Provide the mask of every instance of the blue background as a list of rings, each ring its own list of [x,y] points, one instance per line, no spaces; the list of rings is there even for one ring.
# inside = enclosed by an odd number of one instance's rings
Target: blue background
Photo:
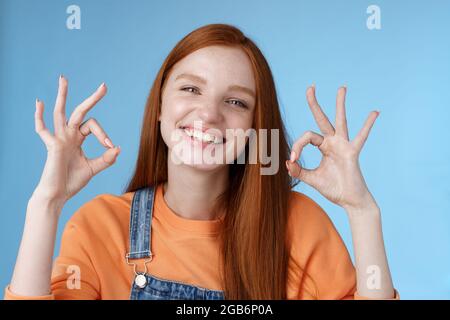
[[[230,23],[239,27],[260,46],[272,68],[286,125],[292,138],[298,138],[306,129],[318,130],[305,100],[305,88],[313,82],[317,85],[318,100],[334,122],[336,89],[344,83],[348,86],[347,107],[350,137],[355,137],[371,110],[379,109],[381,113],[374,126],[360,158],[361,167],[369,187],[382,210],[384,236],[394,284],[403,299],[450,299],[450,168],[449,164],[450,76],[450,1],[213,1],[105,1],[45,1],[1,0],[0,5],[0,174],[1,230],[0,288],[4,288],[10,281],[22,233],[27,201],[39,181],[46,158],[45,146],[34,130],[34,101],[37,96],[46,103],[45,118],[47,126],[53,132],[52,112],[56,94],[58,74],[63,73],[69,80],[68,114],[104,80],[110,92],[88,115],[98,119],[115,144],[121,145],[122,151],[116,164],[96,177],[64,207],[59,227],[58,240],[65,222],[84,203],[101,193],[120,194],[131,175],[136,158],[144,104],[153,79],[163,60],[178,40],[194,29],[208,23]],[[314,198],[329,214],[353,255],[353,251],[348,220],[343,209],[329,202],[316,191],[303,184],[296,188]],[[81,30],[66,29],[67,8],[71,3],[81,7]],[[381,30],[368,30],[366,8],[373,3],[381,8]],[[99,156],[105,150],[91,135],[83,145],[89,157]],[[308,146],[303,156],[307,166],[313,167],[319,164],[319,152]]]

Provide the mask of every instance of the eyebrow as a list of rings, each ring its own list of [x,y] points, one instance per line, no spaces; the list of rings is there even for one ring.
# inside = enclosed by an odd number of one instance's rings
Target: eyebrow
[[[207,80],[200,76],[192,74],[184,73],[179,75],[178,75],[175,80],[176,81],[183,78],[195,81],[206,85],[207,84]],[[227,90],[234,91],[240,91],[246,93],[254,98],[256,97],[256,95],[253,90],[250,89],[246,87],[238,85],[230,85]]]

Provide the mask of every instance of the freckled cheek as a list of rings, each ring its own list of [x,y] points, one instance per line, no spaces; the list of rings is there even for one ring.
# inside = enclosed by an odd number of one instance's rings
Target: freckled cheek
[[[247,130],[251,129],[252,119],[251,115],[237,114],[227,116],[229,117],[226,119],[227,127],[232,131],[227,133],[227,138],[228,142],[235,146],[233,148],[235,156],[239,154],[245,149],[245,145],[248,143],[249,139],[246,135]]]
[[[180,98],[176,98],[169,101],[168,102],[166,108],[167,106],[167,110],[171,115],[171,117],[180,120],[180,118],[184,116],[192,111],[197,107],[197,103],[194,101],[187,99]]]
[[[251,128],[252,124],[252,116],[248,114],[232,113],[234,114],[225,114],[225,116],[226,122],[228,126],[226,127],[233,129],[241,129],[245,131]]]
[[[188,107],[190,105],[183,101],[178,101],[167,99],[162,103],[161,108],[161,120],[165,121],[166,122],[170,122],[175,124],[177,123],[189,112]]]
[[[189,112],[187,109],[190,105],[183,99],[175,99],[167,95],[162,101],[161,110],[161,134],[163,139],[168,147],[170,148],[174,146],[175,142],[179,140],[179,136],[177,139],[176,130],[176,126],[180,124]]]

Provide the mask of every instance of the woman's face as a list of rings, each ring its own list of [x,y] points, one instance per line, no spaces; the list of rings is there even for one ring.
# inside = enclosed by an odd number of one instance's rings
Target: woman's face
[[[169,158],[177,163],[193,166],[199,169],[211,170],[226,165],[231,162],[244,150],[247,140],[246,131],[252,127],[256,99],[255,94],[256,90],[253,71],[250,60],[242,49],[223,46],[210,46],[197,50],[175,64],[166,81],[162,94],[162,102],[160,119],[162,136],[169,150]]]

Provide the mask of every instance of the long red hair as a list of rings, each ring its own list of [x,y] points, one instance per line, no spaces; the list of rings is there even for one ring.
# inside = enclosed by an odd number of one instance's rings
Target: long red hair
[[[254,116],[253,127],[258,134],[259,129],[279,129],[279,152],[278,157],[281,161],[278,172],[272,175],[261,175],[260,170],[263,165],[258,160],[256,164],[248,163],[248,143],[246,147],[246,164],[229,163],[229,186],[217,200],[215,209],[224,209],[226,213],[220,235],[221,245],[221,274],[225,299],[286,299],[287,269],[290,247],[287,236],[288,202],[290,191],[295,184],[288,174],[283,161],[289,158],[289,150],[288,137],[281,118],[273,77],[269,65],[258,47],[236,27],[224,24],[210,24],[194,30],[177,43],[163,63],[155,79],[146,103],[142,127],[138,157],[133,175],[124,192],[131,192],[147,186],[156,186],[160,183],[167,181],[168,150],[162,138],[158,119],[161,111],[161,96],[165,82],[173,66],[179,61],[191,53],[204,47],[215,45],[229,46],[241,48],[248,56],[251,62],[256,85],[256,106]],[[270,150],[271,134],[267,138],[268,153],[273,157]]]

